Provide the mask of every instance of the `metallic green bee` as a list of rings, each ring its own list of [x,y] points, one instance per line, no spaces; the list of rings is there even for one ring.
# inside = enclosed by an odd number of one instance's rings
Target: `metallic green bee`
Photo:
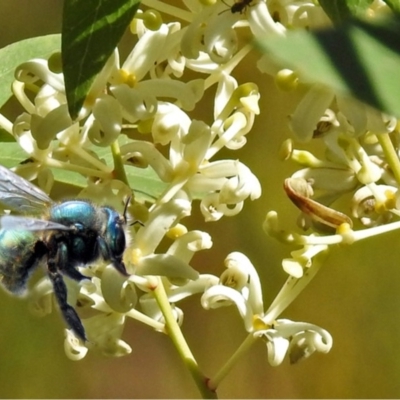
[[[28,216],[3,215],[0,219],[0,281],[8,291],[14,294],[22,294],[26,289],[27,282],[33,270],[40,264],[45,264],[48,276],[54,287],[54,292],[62,314],[67,324],[81,340],[87,340],[84,328],[80,319],[74,308],[67,303],[67,289],[63,279],[63,274],[75,280],[90,279],[79,272],[76,268],[95,261],[101,257],[112,264],[121,274],[128,276],[122,259],[126,244],[125,232],[127,203],[122,216],[109,206],[99,207],[88,201],[74,200],[54,203],[42,190],[0,165],[0,201],[6,208]]]

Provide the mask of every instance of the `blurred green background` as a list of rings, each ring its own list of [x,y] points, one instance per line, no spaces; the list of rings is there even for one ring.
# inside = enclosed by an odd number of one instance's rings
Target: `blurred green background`
[[[327,355],[317,354],[293,366],[286,359],[282,366],[274,368],[268,365],[266,346],[260,342],[255,345],[222,383],[218,391],[221,398],[400,398],[400,299],[399,292],[400,284],[398,232],[348,247],[336,247],[320,272],[309,286],[281,317],[314,323],[328,330],[334,338],[333,348]],[[82,361],[74,362],[66,358],[63,347],[63,322],[58,312],[40,319],[31,315],[26,301],[14,298],[0,290],[0,398],[198,398],[197,390],[168,338],[132,321],[127,322],[124,338],[133,348],[131,355],[118,359],[107,358],[91,353]],[[295,170],[295,165],[279,161],[277,154],[280,144],[289,134],[286,124],[287,116],[293,109],[297,100],[294,95],[278,92],[270,77],[258,73],[253,66],[257,58],[253,55],[234,72],[239,82],[256,81],[262,94],[260,105],[263,114],[257,118],[253,131],[247,136],[248,144],[239,151],[220,154],[233,159],[238,158],[252,169],[263,185],[263,196],[255,202],[247,201],[240,216],[225,219],[217,223],[203,223],[200,218],[187,220],[188,227],[207,231],[212,235],[214,244],[212,249],[198,253],[193,264],[201,272],[222,273],[224,256],[233,251],[242,251],[250,258],[259,271],[262,280],[266,309],[287,278],[281,267],[281,259],[288,256],[291,249],[266,236],[261,228],[266,212],[273,209],[279,212],[287,226],[293,226],[298,212],[285,196],[282,187],[283,180]],[[180,304],[185,312],[183,331],[204,372],[212,376],[230,356],[247,335],[234,307],[204,312],[197,296]],[[22,39],[60,31],[62,2],[51,0],[0,0],[0,47]],[[211,122],[212,96],[202,102],[196,117]],[[9,106],[6,114],[11,118],[13,111]],[[193,208],[198,216],[198,203]]]

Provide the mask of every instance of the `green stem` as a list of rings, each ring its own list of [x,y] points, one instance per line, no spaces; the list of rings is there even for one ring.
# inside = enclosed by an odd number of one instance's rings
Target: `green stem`
[[[393,173],[397,183],[400,185],[400,163],[399,158],[394,148],[392,141],[387,133],[377,134],[378,140],[384,152],[387,161]]]
[[[156,300],[165,319],[167,332],[179,354],[192,376],[201,394],[203,399],[216,399],[217,397],[216,392],[212,390],[208,387],[208,379],[201,371],[188,345],[176,320],[174,316],[163,284],[161,278],[158,279],[158,284],[153,292]]]
[[[239,358],[247,351],[256,340],[251,332],[235,352],[225,364],[218,372],[215,377],[210,379],[209,384],[209,388],[217,388],[220,383],[231,370],[236,363]]]
[[[116,139],[111,146],[111,150],[113,158],[114,166],[114,178],[119,180],[126,184],[128,187],[129,185],[121,155],[119,144],[117,140]]]

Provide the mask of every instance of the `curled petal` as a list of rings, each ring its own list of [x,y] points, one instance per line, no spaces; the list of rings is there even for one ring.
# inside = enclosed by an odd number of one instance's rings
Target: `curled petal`
[[[122,67],[125,70],[135,75],[135,80],[140,81],[154,65],[159,55],[163,50],[167,36],[169,32],[167,24],[163,24],[157,31],[147,30],[141,37],[136,45],[125,61]]]
[[[230,204],[245,200],[249,196],[253,201],[261,196],[261,186],[258,180],[248,167],[241,163],[237,161],[237,177],[229,178],[228,180],[221,189],[220,200],[223,203]]]
[[[74,334],[71,330],[67,329],[65,331],[64,349],[67,357],[74,361],[78,361],[82,359],[87,355],[88,349]]]
[[[145,226],[140,228],[137,233],[135,239],[135,248],[140,249],[143,256],[145,256],[153,253],[170,228],[180,221],[180,219],[190,214],[191,210],[191,205],[190,201],[183,199],[175,199],[156,207],[151,211],[149,220],[146,222]]]
[[[90,345],[100,350],[105,355],[117,357],[125,355],[131,352],[130,346],[120,339],[123,331],[125,321],[125,317],[123,314],[115,313],[110,313],[106,314],[101,314],[84,320],[83,322],[88,338]]]
[[[261,283],[257,271],[253,265],[248,258],[243,254],[239,252],[233,252],[228,255],[225,260],[225,265],[228,271],[235,272],[239,277],[242,276],[246,279],[246,283],[249,290],[248,301],[251,308],[254,314],[261,314],[263,311],[263,303]]]
[[[174,289],[169,291],[168,294],[169,301],[175,303],[195,294],[203,293],[209,288],[218,284],[219,278],[213,275],[207,274],[201,274],[198,279],[189,281],[185,285],[174,287]]]
[[[27,83],[34,83],[40,80],[46,83],[51,86],[56,90],[60,92],[64,93],[64,84],[63,75],[54,73],[49,70],[47,60],[41,59],[36,59],[23,63],[18,66],[15,71],[15,79],[22,82]]]
[[[312,187],[316,190],[318,189],[323,191],[334,192],[345,192],[353,190],[359,185],[359,183],[353,170],[349,168],[331,167],[324,167],[312,166],[311,168],[307,168],[296,171],[292,176],[292,178],[301,178],[312,183]],[[304,162],[309,161],[316,163],[317,159],[309,160],[312,156],[310,153],[302,152],[301,156],[296,150],[296,155],[300,156]],[[305,158],[309,159],[306,161]]]
[[[364,226],[370,227],[385,224],[391,221],[392,217],[391,209],[396,208],[396,200],[398,197],[398,189],[392,186],[384,185],[376,185],[372,186],[365,186],[356,191],[352,199],[352,215],[360,220]]]
[[[279,365],[283,360],[288,351],[290,354],[291,363],[296,362],[300,359],[307,357],[316,351],[326,353],[330,351],[333,341],[331,335],[325,330],[313,324],[301,322],[295,322],[285,319],[281,319],[276,321],[273,327],[266,329],[261,329],[255,332],[253,336],[261,338],[267,342],[269,354],[269,360],[272,365]]]
[[[191,69],[191,70],[203,73],[210,74],[217,71],[219,72],[220,68],[220,66],[216,63],[212,62],[208,54],[202,52],[202,53],[199,54],[198,58],[194,59],[190,59],[186,58],[185,61],[187,68]]]
[[[26,86],[25,84],[16,80],[12,82],[12,91],[14,95],[17,100],[23,107],[27,113],[32,114],[37,112],[35,104],[34,105],[32,101],[29,97],[25,90]]]
[[[173,154],[173,150],[171,147],[171,157],[173,165],[177,165],[177,161],[183,156],[184,160],[189,163],[190,167],[193,172],[197,172],[198,166],[204,161],[205,155],[211,143],[211,132],[210,127],[201,121],[193,120],[190,125],[187,135],[182,138],[180,143],[184,145],[180,157]],[[178,150],[182,146],[175,143],[173,143],[174,151]]]
[[[211,236],[207,233],[200,231],[191,231],[177,238],[168,250],[167,254],[173,255],[177,257],[183,261],[189,262],[193,256],[195,251],[196,252],[200,250],[207,249],[211,248],[212,244]]]
[[[188,132],[191,122],[188,116],[178,107],[173,104],[167,103],[159,103],[158,110],[153,123],[152,132],[154,143],[159,143],[163,145],[166,145],[175,138],[180,139]]]
[[[245,199],[250,196],[252,200],[259,198],[261,195],[261,186],[258,180],[248,167],[238,161],[228,160],[221,160],[202,166],[200,170],[201,174],[209,178],[228,178],[224,181],[224,184],[221,189],[221,196],[219,200],[221,203],[230,204],[234,204]]]
[[[119,180],[114,179],[112,180],[105,180],[101,182],[88,182],[87,188],[85,188],[79,193],[79,197],[88,200],[92,200],[97,204],[111,206],[122,213],[124,205],[126,200],[131,194],[131,190],[126,184]]]
[[[50,281],[47,277],[40,280],[33,288],[29,293],[29,307],[32,313],[38,316],[44,316],[49,314],[52,312],[53,304],[53,288]]]
[[[101,283],[100,279],[96,277],[92,277],[90,281],[86,279],[81,285],[81,289],[78,295],[76,303],[79,303],[81,309],[90,308],[106,313],[113,312],[109,305],[105,301],[103,295],[101,292]],[[70,291],[67,293],[70,294]]]
[[[105,147],[111,145],[117,138],[121,131],[122,123],[121,107],[116,99],[110,96],[103,96],[97,99],[93,108],[93,114],[95,118],[92,128],[89,131],[89,138],[95,145]]]
[[[351,125],[354,130],[354,136],[357,137],[366,132],[367,128],[367,117],[366,106],[362,103],[352,98],[339,95],[336,95],[336,101],[341,113],[343,113],[347,120]]]
[[[275,22],[270,12],[266,2],[262,1],[258,1],[251,5],[248,9],[248,19],[251,31],[255,37],[263,37],[267,35],[284,35],[286,29],[280,22]]]
[[[208,20],[211,16],[213,12],[212,7],[204,7],[200,13],[194,18],[188,26],[182,38],[181,45],[181,49],[183,56],[190,60],[197,60],[201,56],[201,52],[204,48],[203,39],[206,26],[204,22]],[[209,55],[206,56],[209,58]]]
[[[131,142],[125,145],[121,146],[121,154],[125,159],[129,159],[133,154],[139,153],[147,162],[157,174],[163,182],[168,182],[171,180],[173,175],[173,171],[169,162],[156,148],[153,143],[142,141],[136,140],[132,140]]]
[[[252,318],[253,314],[250,306],[244,298],[241,293],[232,288],[221,285],[212,286],[212,287],[205,291],[201,299],[201,303],[204,309],[211,309],[218,308],[222,306],[229,306],[233,304],[236,305],[240,315],[244,322],[247,331],[252,331]]]
[[[233,206],[220,203],[220,198],[219,194],[215,193],[211,193],[203,198],[200,205],[200,209],[206,221],[216,221],[225,216],[233,216],[238,214],[242,210],[243,206],[243,202],[239,202]]]
[[[217,193],[213,193],[204,197],[201,202],[200,207],[201,212],[205,219],[205,221],[216,221],[223,217],[224,213],[222,209],[219,206],[219,196]]]
[[[126,312],[135,307],[137,300],[137,294],[134,285],[132,284],[110,264],[104,270],[101,277],[101,289],[104,299],[109,306],[115,311],[122,313]]]
[[[132,123],[141,120],[147,120],[153,117],[157,111],[158,102],[154,96],[145,94],[136,88],[132,88],[124,84],[118,85],[111,88],[111,91],[122,107],[122,113],[123,117]]]
[[[280,365],[283,361],[287,353],[288,347],[289,349],[290,342],[287,338],[283,337],[274,329],[270,329],[266,330],[262,330],[253,332],[254,337],[260,338],[265,341],[267,345],[268,355],[268,361],[271,366],[276,366]]]
[[[218,119],[232,95],[234,91],[238,86],[237,80],[229,74],[224,71],[218,81],[217,89],[215,97],[214,106],[214,119]]]
[[[315,84],[303,98],[290,118],[290,125],[293,132],[300,141],[305,142],[311,140],[317,127],[319,121],[334,99],[334,92],[323,86]]]
[[[291,254],[293,258],[291,259],[283,259],[282,264],[284,269],[287,273],[295,278],[301,278],[303,275],[305,269],[310,268],[313,264],[313,258],[319,254],[325,252],[328,248],[328,244],[316,244],[314,245],[304,245],[304,247],[298,250],[292,251]]]
[[[194,270],[191,266],[179,258],[168,254],[153,254],[141,258],[137,266],[137,273],[140,275],[155,275],[171,277],[171,278],[188,279],[194,280],[198,278],[198,272]]]
[[[210,57],[210,59],[216,63],[221,64],[226,63],[230,59],[237,49],[237,37],[236,33],[232,28],[233,23],[239,18],[234,13],[229,13],[226,15],[219,15],[209,20],[204,33],[204,40],[205,50]]]
[[[271,366],[276,366],[280,365],[283,361],[286,355],[289,345],[289,340],[278,336],[274,337],[268,335],[267,347],[268,353],[268,361]]]
[[[328,353],[332,347],[333,341],[332,337],[327,331],[320,328],[318,331],[311,330],[307,330],[300,332],[293,336],[290,344],[289,351],[290,362],[293,364],[301,360],[310,356],[316,351],[323,353]]]
[[[151,95],[157,98],[162,97],[167,97],[175,99],[179,102],[180,108],[189,111],[193,110],[196,104],[202,97],[204,90],[204,80],[200,79],[195,80],[185,83],[177,80],[165,79],[156,79],[139,82],[136,86],[136,89],[142,92],[146,97]]]
[[[30,131],[30,127],[32,116],[27,114],[23,113],[15,120],[13,127],[13,135],[17,141],[19,146],[25,151],[28,155],[33,156],[38,160],[46,159],[51,150],[50,147],[43,149],[39,149],[37,144]]]
[[[301,278],[303,275],[303,266],[298,260],[292,259],[283,259],[282,261],[282,265],[285,272],[291,276],[297,279]]]

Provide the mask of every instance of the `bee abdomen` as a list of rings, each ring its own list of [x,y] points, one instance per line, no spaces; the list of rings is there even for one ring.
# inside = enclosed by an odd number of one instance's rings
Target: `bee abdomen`
[[[36,233],[20,230],[0,230],[0,281],[6,289],[14,294],[23,294],[26,288],[26,283],[29,277],[43,256],[45,251],[44,246],[40,241]]]

